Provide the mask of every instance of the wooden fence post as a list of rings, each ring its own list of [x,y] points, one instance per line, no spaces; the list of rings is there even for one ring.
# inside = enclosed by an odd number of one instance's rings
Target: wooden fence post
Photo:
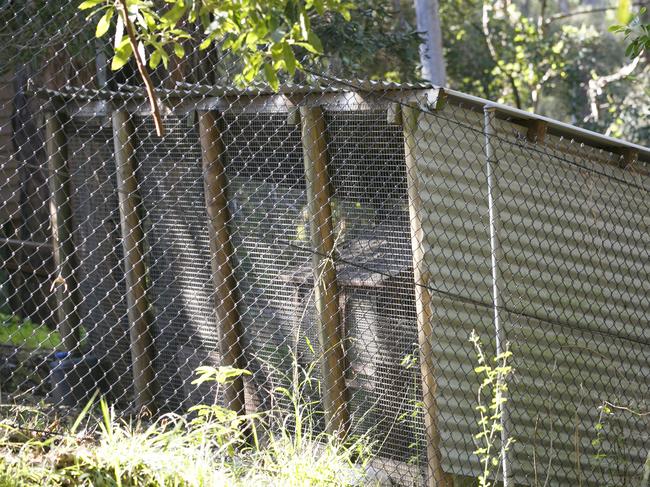
[[[418,108],[403,106],[401,110],[401,121],[403,129],[409,205],[409,210],[417,319],[420,364],[423,398],[423,410],[427,448],[427,486],[432,487],[444,487],[451,486],[451,479],[443,470],[441,461],[440,440],[437,417],[438,411],[436,396],[437,392],[437,380],[432,346],[433,334],[432,322],[431,293],[429,289],[429,274],[425,260],[425,237],[421,221],[424,209],[418,184],[417,151],[417,141],[415,135],[418,124]]]
[[[79,261],[73,238],[73,214],[66,134],[64,128],[63,104],[55,101],[53,111],[47,114],[46,123],[46,149],[49,171],[50,193],[50,207],[53,253],[56,270],[56,276],[53,284],[56,288],[58,328],[65,351],[73,355],[79,355],[80,329],[81,320],[80,313],[81,298],[76,274],[79,267]]]
[[[155,413],[154,401],[156,389],[154,363],[154,346],[152,334],[151,309],[146,290],[146,269],[142,246],[145,238],[138,211],[139,196],[135,171],[136,167],[135,152],[135,130],[128,112],[123,109],[113,110],[112,119],[117,183],[122,239],[130,338],[132,364],[135,392],[135,406],[138,411],[146,410],[151,413]]]
[[[234,251],[228,227],[231,217],[228,205],[226,190],[227,183],[223,159],[225,152],[217,117],[214,112],[202,111],[198,113],[203,168],[205,199],[207,212],[212,274],[215,291],[215,310],[217,321],[222,365],[242,368],[243,357],[242,340],[243,334],[242,325],[238,309],[239,294],[233,266],[231,262]],[[236,378],[225,387],[224,391],[226,406],[239,414],[245,414],[245,388],[242,376]]]
[[[333,255],[335,243],[331,203],[331,184],[328,173],[328,156],[324,113],[320,107],[302,107],[300,109],[302,140],[311,237],[315,300],[322,354],[323,399],[327,432],[343,437],[347,434],[350,420],[348,407],[349,395],[345,380],[345,360],[339,303],[339,293]]]

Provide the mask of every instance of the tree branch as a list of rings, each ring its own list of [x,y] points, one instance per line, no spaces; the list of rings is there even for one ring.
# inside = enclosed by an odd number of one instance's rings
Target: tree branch
[[[597,101],[597,97],[601,95],[604,87],[608,84],[624,78],[630,75],[638,65],[642,56],[639,55],[630,63],[621,67],[619,70],[609,75],[603,76],[590,80],[588,84],[587,93],[590,103],[590,114],[586,119],[592,118],[596,122],[599,118],[599,111]]]
[[[123,17],[124,24],[131,46],[136,64],[139,72],[144,83],[150,105],[152,110],[152,114],[157,135],[161,138],[164,134],[164,126],[161,118],[158,101],[154,91],[153,84],[139,53],[134,27],[129,18],[128,13],[127,0],[119,0],[120,7],[119,9]]]
[[[593,13],[600,13],[615,10],[619,7],[615,6],[611,6],[609,7],[602,7],[586,9],[576,10],[571,12],[561,13],[555,14],[550,16],[545,20],[545,24],[547,25],[553,22],[567,18],[575,16],[583,15],[587,15]],[[644,3],[635,3],[631,6],[638,7],[644,6]]]

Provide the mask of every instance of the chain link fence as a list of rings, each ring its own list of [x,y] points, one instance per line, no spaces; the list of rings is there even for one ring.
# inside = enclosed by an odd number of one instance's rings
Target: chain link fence
[[[109,48],[96,42],[74,8],[3,5],[11,47],[6,50],[0,104],[2,146],[0,156],[1,395],[3,404],[45,401],[64,407],[83,406],[97,387],[124,415],[138,410],[185,412],[194,404],[219,401],[240,412],[287,408],[278,389],[310,375],[304,394],[323,412],[320,428],[334,432],[369,435],[374,441],[375,464],[397,485],[442,485],[452,475],[458,483],[481,474],[476,435],[480,430],[478,362],[471,331],[481,337],[488,358],[511,351],[497,449],[514,439],[503,456],[500,476],[507,485],[640,485],[649,472],[650,424],[650,198],[650,150],[452,91],[426,86],[342,80],[313,72],[314,84],[284,84],[277,93],[262,86],[235,89],[224,67],[205,69],[219,53],[208,51],[173,73],[155,72],[166,134],[158,137],[134,69],[108,75],[105,66]],[[196,368],[203,365],[230,365],[252,372],[219,393],[210,383],[193,384]]]

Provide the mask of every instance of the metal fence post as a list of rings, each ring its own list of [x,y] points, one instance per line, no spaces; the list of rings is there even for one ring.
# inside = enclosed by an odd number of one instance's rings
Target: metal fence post
[[[436,397],[437,391],[437,381],[432,346],[433,332],[432,323],[431,294],[429,288],[429,274],[425,261],[424,234],[421,220],[424,210],[418,186],[417,143],[415,135],[418,124],[418,108],[403,106],[401,110],[401,117],[395,117],[402,123],[404,138],[404,146],[408,191],[410,225],[417,320],[420,365],[424,407],[423,411],[427,445],[427,486],[432,487],[446,487],[451,485],[450,477],[443,471],[440,447],[440,437],[437,418],[438,410]]]
[[[228,227],[231,218],[226,193],[227,180],[223,160],[225,152],[217,117],[214,112],[202,111],[198,112],[206,210],[207,210],[212,276],[214,287],[214,304],[217,323],[222,364],[236,368],[242,368],[241,363],[243,359],[242,340],[243,330],[238,308],[239,294],[233,266],[231,262],[234,251]],[[243,378],[238,376],[224,388],[225,401],[228,408],[240,414],[245,414],[245,391]]]
[[[155,412],[154,402],[156,389],[154,363],[154,346],[152,334],[151,308],[147,294],[146,271],[142,246],[144,241],[144,234],[138,211],[139,196],[135,170],[136,166],[135,153],[135,130],[128,112],[122,108],[112,112],[112,119],[118,195],[124,260],[124,266],[130,335],[130,346],[135,392],[135,406],[138,411],[145,409],[151,413]]]
[[[487,183],[491,260],[493,321],[496,339],[496,354],[500,355],[507,350],[505,331],[502,326],[500,313],[501,301],[501,280],[499,264],[502,259],[502,253],[499,238],[499,219],[496,204],[498,197],[498,184],[496,178],[496,172],[497,162],[494,155],[493,138],[495,134],[494,122],[495,118],[495,108],[490,106],[484,106],[484,126],[486,169]],[[503,481],[504,487],[512,487],[513,481],[511,468],[512,464],[508,444],[510,436],[509,407],[505,402],[501,407],[501,457]]]
[[[327,170],[328,160],[325,119],[323,111],[320,107],[308,107],[302,106],[300,112],[303,153],[310,225],[310,232],[313,255],[312,260],[316,309],[322,352],[323,399],[327,431],[342,437],[346,435],[349,427],[348,392],[345,380],[345,360],[339,303],[339,294],[336,271],[333,258],[335,244],[331,202],[331,183]]]
[[[46,149],[50,179],[50,207],[53,253],[56,270],[56,276],[53,284],[56,290],[59,333],[65,350],[73,355],[79,354],[80,328],[81,323],[80,310],[81,299],[76,272],[79,267],[79,261],[73,238],[73,212],[71,198],[71,188],[66,135],[63,120],[63,103],[54,102],[53,111],[46,115]]]

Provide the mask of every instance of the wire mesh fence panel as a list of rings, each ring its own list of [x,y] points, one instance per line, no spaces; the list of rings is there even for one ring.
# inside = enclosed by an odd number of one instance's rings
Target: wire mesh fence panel
[[[0,394],[5,404],[47,403],[62,412],[82,408],[97,388],[123,417],[141,412],[186,414],[196,404],[223,404],[240,414],[289,415],[295,397],[310,411],[314,429],[343,438],[366,437],[373,453],[369,469],[382,470],[394,485],[444,486],[482,476],[486,436],[490,440],[489,476],[510,485],[639,485],[648,468],[650,436],[650,198],[650,150],[448,90],[424,85],[342,80],[310,72],[306,84],[286,82],[277,91],[259,83],[242,90],[208,50],[175,67],[151,72],[166,134],[159,137],[145,89],[133,65],[109,74],[105,57],[113,49],[92,37],[75,6],[31,11],[31,5],[8,9],[8,28],[18,38],[26,34],[19,20],[29,18],[53,37],[41,46],[13,47],[3,54],[7,68],[0,81]],[[242,368],[251,373],[226,385],[194,381],[199,366]],[[512,372],[480,387],[506,351]],[[473,332],[481,338],[487,363],[479,365]],[[497,403],[496,415],[480,420]]]

